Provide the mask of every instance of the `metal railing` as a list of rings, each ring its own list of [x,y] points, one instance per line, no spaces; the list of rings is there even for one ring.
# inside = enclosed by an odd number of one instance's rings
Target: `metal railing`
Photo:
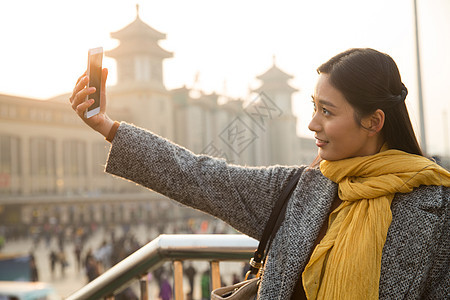
[[[174,269],[174,296],[176,300],[183,300],[183,277],[182,260],[202,260],[211,262],[211,289],[220,287],[220,278],[219,261],[242,261],[247,260],[251,257],[258,245],[256,240],[244,235],[232,234],[210,234],[206,235],[192,234],[189,235],[161,235],[126,258],[111,268],[94,280],[68,297],[67,300],[114,299],[114,294],[120,291],[136,280],[140,280],[141,294],[141,299],[148,300],[148,289],[147,274],[167,261],[172,261]]]

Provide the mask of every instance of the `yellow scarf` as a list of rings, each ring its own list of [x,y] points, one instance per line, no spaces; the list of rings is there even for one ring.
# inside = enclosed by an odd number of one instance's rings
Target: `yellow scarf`
[[[421,156],[409,154],[398,150],[387,150],[371,156],[351,158],[337,161],[321,161],[320,169],[324,176],[337,183],[339,196],[342,201],[341,205],[330,214],[327,233],[315,249],[302,275],[303,284],[308,299],[378,299],[379,283],[382,251],[392,218],[390,206],[395,193],[407,193],[421,185],[438,185],[450,186],[450,173],[436,164]]]

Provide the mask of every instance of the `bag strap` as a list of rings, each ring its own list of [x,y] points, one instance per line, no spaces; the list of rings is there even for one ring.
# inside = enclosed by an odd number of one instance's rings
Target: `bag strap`
[[[290,180],[287,185],[283,190],[273,209],[268,221],[263,232],[262,237],[252,259],[250,261],[250,269],[246,276],[246,280],[250,274],[256,275],[259,271],[262,266],[262,262],[264,258],[264,253],[269,250],[273,239],[281,224],[284,219],[286,209],[288,201],[293,192],[302,173],[301,171],[298,171]]]

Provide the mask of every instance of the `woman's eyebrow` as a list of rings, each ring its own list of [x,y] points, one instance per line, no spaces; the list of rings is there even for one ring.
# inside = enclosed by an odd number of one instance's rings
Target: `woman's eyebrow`
[[[335,106],[332,102],[326,100],[320,99],[318,101],[319,104],[326,105],[331,107],[336,108],[336,104]],[[313,96],[315,95],[311,95],[311,97],[313,100],[314,101],[317,99]]]

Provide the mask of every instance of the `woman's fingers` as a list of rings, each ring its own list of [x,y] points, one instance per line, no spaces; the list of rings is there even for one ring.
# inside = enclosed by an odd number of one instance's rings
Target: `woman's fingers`
[[[71,97],[69,99],[70,102],[72,103],[75,96],[79,91],[87,85],[88,81],[88,79],[86,75],[86,70],[77,80],[77,81],[73,90],[72,93]]]
[[[84,88],[80,91],[76,93],[72,100],[72,107],[75,111],[79,105],[84,102],[88,102],[85,100],[89,97],[88,96],[95,92],[95,87],[92,87],[88,88]]]
[[[88,85],[89,80],[88,76],[85,76],[81,78],[80,79],[77,83],[74,89],[73,93],[74,95],[81,91],[83,89]]]
[[[86,71],[77,79],[76,85],[80,82],[81,78],[82,80],[84,76],[85,77],[87,75],[87,71]]]
[[[74,109],[76,112],[80,117],[84,117],[84,113],[94,102],[94,100],[92,99],[88,99],[90,100],[85,101],[80,104]]]
[[[105,135],[109,132],[105,126],[113,122],[108,118],[106,114],[106,80],[108,71],[105,67],[102,71],[101,93],[100,106],[100,113],[96,115],[86,119],[85,114],[86,110],[93,105],[94,101],[90,96],[92,94],[96,91],[96,87],[88,87],[89,79],[86,72],[78,78],[77,82],[72,92],[72,94],[69,100],[71,104],[72,108],[81,119],[89,126],[95,130]]]

